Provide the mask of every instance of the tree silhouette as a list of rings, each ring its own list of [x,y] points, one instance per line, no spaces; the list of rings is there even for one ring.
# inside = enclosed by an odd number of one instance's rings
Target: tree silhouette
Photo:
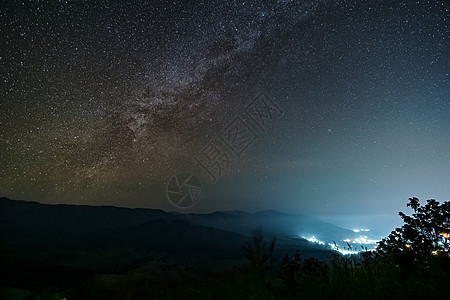
[[[379,242],[378,252],[383,253],[411,254],[415,256],[440,255],[449,256],[450,222],[450,202],[447,201],[441,204],[437,201],[433,199],[427,201],[425,205],[421,205],[418,198],[410,198],[407,206],[412,208],[414,212],[411,217],[402,212],[398,212],[405,224],[400,228],[398,228],[394,231],[386,238]]]
[[[270,243],[265,241],[261,230],[260,228],[254,231],[252,243],[246,243],[243,248],[244,252],[244,255],[247,260],[247,265],[245,266],[245,270],[250,273],[255,275],[262,276],[270,270],[274,253],[275,241],[274,237]]]

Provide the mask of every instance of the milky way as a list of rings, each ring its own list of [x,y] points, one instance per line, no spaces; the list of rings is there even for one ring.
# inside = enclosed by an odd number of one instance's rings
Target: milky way
[[[154,207],[169,207],[163,191],[169,177],[181,171],[192,171],[192,161],[202,148],[238,115],[259,92],[264,91],[285,111],[285,115],[271,126],[260,141],[234,165],[228,176],[210,190],[211,194],[202,201],[204,209],[239,208],[264,208],[276,205],[273,198],[282,198],[281,208],[311,209],[319,202],[318,210],[361,196],[374,191],[399,196],[384,178],[403,177],[402,192],[419,179],[410,178],[413,169],[438,174],[434,191],[439,195],[450,197],[446,183],[450,183],[450,174],[439,166],[450,161],[444,149],[449,145],[448,5],[438,1],[368,2],[357,4],[347,1],[153,1],[118,1],[37,3],[33,0],[1,4],[1,90],[1,171],[0,188],[4,196],[48,202],[78,203]]]

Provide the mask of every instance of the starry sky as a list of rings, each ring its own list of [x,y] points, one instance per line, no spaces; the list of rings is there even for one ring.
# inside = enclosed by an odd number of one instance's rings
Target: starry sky
[[[2,1],[0,27],[1,100],[0,105],[0,196],[42,202],[155,208],[178,210],[166,198],[174,174],[193,174],[201,183],[201,199],[185,212],[199,212],[240,209],[250,211],[273,209],[288,212],[327,216],[396,214],[411,196],[441,201],[450,200],[450,91],[449,4],[443,1],[221,1]]]

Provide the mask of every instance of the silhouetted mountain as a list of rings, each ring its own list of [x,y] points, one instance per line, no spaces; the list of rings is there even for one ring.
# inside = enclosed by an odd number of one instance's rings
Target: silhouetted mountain
[[[305,216],[298,216],[272,211],[265,211],[253,214],[240,211],[220,212],[205,214],[181,214],[154,209],[135,209],[106,206],[64,205],[51,205],[0,198],[0,238],[8,244],[12,252],[33,254],[38,253],[96,252],[129,249],[137,251],[178,254],[201,255],[221,257],[238,257],[242,252],[242,245],[250,240],[255,229],[260,228],[268,238],[277,236],[277,248],[279,253],[296,249],[323,253],[328,251],[323,247],[306,242],[298,237],[312,235],[324,241],[338,240],[353,237],[354,232]]]
[[[296,216],[274,211],[265,211],[253,214],[240,211],[218,212],[206,214],[182,214],[153,209],[135,209],[106,206],[64,205],[53,205],[0,198],[0,239],[2,250],[0,260],[0,277],[5,287],[21,286],[29,288],[35,286],[37,282],[46,286],[57,286],[65,289],[80,285],[103,274],[128,274],[129,278],[142,271],[152,274],[180,274],[188,270],[189,274],[206,274],[228,270],[244,264],[243,246],[253,242],[253,232],[260,227],[267,241],[276,236],[275,250],[272,260],[280,262],[285,253],[293,255],[298,249],[303,257],[329,258],[333,255],[329,248],[312,243],[300,238],[302,231],[312,231],[318,236],[346,235],[349,231],[305,216]]]
[[[332,242],[333,240],[337,242],[350,238],[351,239],[358,238],[359,234],[347,229],[342,228],[330,223],[319,220],[312,217],[301,215],[294,215],[271,210],[259,212],[253,214],[244,212],[216,212],[209,214],[190,214],[179,216],[197,224],[235,232],[250,236],[256,228],[260,228],[266,233],[280,238],[303,237],[309,237],[314,236],[318,239],[325,242]]]

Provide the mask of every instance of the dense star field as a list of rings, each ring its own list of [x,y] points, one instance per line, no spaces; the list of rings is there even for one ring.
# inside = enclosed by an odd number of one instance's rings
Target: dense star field
[[[0,3],[0,48],[1,92],[0,113],[0,196],[51,203],[94,204],[175,209],[166,198],[165,191],[171,177],[181,172],[195,174],[201,182],[202,198],[190,211],[241,209],[250,210],[274,209],[314,214],[371,213],[386,214],[398,211],[409,196],[447,200],[450,196],[450,90],[449,3],[441,1],[213,1],[12,1]],[[219,141],[228,159],[224,170],[214,178],[197,162],[210,149],[213,141]],[[237,125],[250,127],[249,134],[241,140],[242,152],[227,148],[223,138]],[[262,109],[263,118],[251,119],[253,109]],[[270,107],[253,106],[262,96]]]

